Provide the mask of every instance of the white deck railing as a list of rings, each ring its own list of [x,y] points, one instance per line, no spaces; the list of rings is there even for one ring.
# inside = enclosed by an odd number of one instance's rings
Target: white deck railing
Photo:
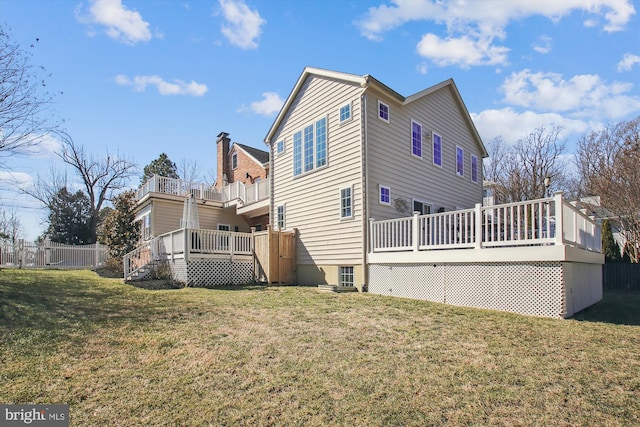
[[[126,278],[136,271],[152,262],[163,260],[182,258],[186,261],[192,256],[225,255],[232,257],[239,255],[253,255],[253,233],[245,233],[199,229],[188,229],[182,228],[159,236],[144,243],[134,250],[124,256],[124,273]]]
[[[136,192],[136,197],[138,201],[150,193],[157,193],[174,195],[179,196],[185,196],[189,194],[194,194],[197,199],[215,201],[226,203],[236,201],[246,205],[269,198],[269,189],[268,180],[259,181],[254,184],[248,186],[239,181],[230,184],[219,189],[206,184],[165,177],[154,175],[141,186]]]
[[[601,230],[596,221],[564,200],[561,193],[556,193],[554,197],[516,203],[483,207],[479,203],[475,208],[420,216],[417,212],[411,217],[380,221],[370,220],[370,252],[415,251],[449,249],[552,245],[568,245],[595,252],[601,252]]]

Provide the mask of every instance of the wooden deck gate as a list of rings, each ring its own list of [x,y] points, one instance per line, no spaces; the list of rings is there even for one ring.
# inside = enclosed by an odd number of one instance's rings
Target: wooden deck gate
[[[273,231],[269,225],[267,231],[257,232],[255,234],[254,246],[255,250],[254,259],[255,264],[254,268],[256,281],[265,282],[270,285],[274,283],[285,284],[291,284],[296,283],[296,231],[291,232]]]

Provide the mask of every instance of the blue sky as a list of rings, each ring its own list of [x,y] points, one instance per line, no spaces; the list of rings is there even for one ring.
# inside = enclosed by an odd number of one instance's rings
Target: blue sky
[[[56,98],[55,111],[74,140],[96,155],[120,152],[142,168],[164,151],[175,162],[196,161],[202,176],[215,169],[215,138],[221,130],[229,133],[233,141],[264,149],[263,138],[305,65],[357,74],[369,74],[406,96],[453,77],[486,145],[499,134],[510,144],[542,125],[561,125],[571,154],[575,140],[585,132],[640,115],[640,4],[626,0],[460,0],[456,1],[408,0],[319,1],[275,0],[0,0],[0,22],[9,26],[14,39],[33,55],[33,64],[47,67],[49,90],[63,93]],[[36,154],[11,159],[11,172],[0,172],[2,205],[18,209],[26,238],[33,239],[43,231],[46,212],[34,202],[7,189],[7,177],[28,184],[37,174],[46,175],[51,165],[62,171],[65,167],[55,155],[56,141],[45,140]]]

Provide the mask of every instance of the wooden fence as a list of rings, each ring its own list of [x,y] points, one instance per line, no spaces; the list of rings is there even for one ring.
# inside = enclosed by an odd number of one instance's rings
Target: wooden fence
[[[296,264],[296,232],[284,232],[272,230],[270,225],[266,231],[258,232],[254,233],[255,242],[254,259],[254,264],[255,277],[257,281],[268,283],[270,285],[274,283],[285,284],[291,284],[297,281],[295,268]]]
[[[640,264],[624,263],[607,263],[603,265],[603,290],[622,291],[640,291]]]

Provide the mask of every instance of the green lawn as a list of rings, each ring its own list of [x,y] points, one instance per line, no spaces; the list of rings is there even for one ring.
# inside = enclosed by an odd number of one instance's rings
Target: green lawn
[[[183,425],[305,425],[507,425],[640,425],[640,294],[607,295],[603,303],[576,316],[581,320],[551,320],[359,293],[322,294],[312,287],[253,287],[209,290],[205,289],[143,290],[84,271],[34,271],[0,270],[0,403],[70,403],[71,424],[92,426]]]

